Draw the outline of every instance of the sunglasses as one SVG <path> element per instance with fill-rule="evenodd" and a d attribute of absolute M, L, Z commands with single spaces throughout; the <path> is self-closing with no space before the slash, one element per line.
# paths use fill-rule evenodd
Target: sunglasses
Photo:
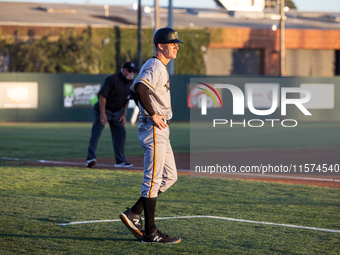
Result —
<path fill-rule="evenodd" d="M 127 72 L 132 73 L 130 72 L 135 72 L 135 70 L 131 69 L 127 69 Z"/>
<path fill-rule="evenodd" d="M 176 46 L 179 47 L 179 43 L 167 43 L 167 45 L 174 47 Z"/>

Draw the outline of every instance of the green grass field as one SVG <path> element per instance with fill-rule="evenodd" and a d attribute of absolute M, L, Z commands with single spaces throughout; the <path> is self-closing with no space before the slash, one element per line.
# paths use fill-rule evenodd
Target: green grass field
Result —
<path fill-rule="evenodd" d="M 180 219 L 155 221 L 160 229 L 182 238 L 182 243 L 175 245 L 148 245 L 142 244 L 134 238 L 121 222 L 85 224 L 59 227 L 57 223 L 94 220 L 118 219 L 118 214 L 124 210 L 126 206 L 131 206 L 138 197 L 142 177 L 141 173 L 104 170 L 93 170 L 77 168 L 64 168 L 2 167 L 0 177 L 1 189 L 1 231 L 0 238 L 2 254 L 34 253 L 41 254 L 165 254 L 173 253 L 206 254 L 340 254 L 340 233 L 331 233 L 320 231 L 226 221 L 214 219 Z M 180 176 L 178 182 L 158 199 L 157 212 L 158 217 L 176 216 L 209 215 L 240 219 L 297 225 L 340 230 L 339 198 L 340 190 L 308 186 L 288 185 L 236 180 L 191 178 L 187 176 Z"/>
<path fill-rule="evenodd" d="M 182 243 L 173 245 L 142 244 L 135 239 L 121 222 L 96 223 L 62 226 L 57 224 L 78 221 L 103 220 L 116 220 L 126 206 L 132 206 L 140 194 L 142 173 L 137 172 L 61 167 L 33 167 L 21 166 L 4 158 L 17 158 L 23 160 L 80 158 L 85 157 L 91 124 L 87 123 L 34 123 L 30 124 L 0 124 L 0 232 L 0 254 L 183 254 L 340 254 L 340 233 L 315 230 L 204 218 L 157 220 L 156 223 L 160 230 L 182 238 Z M 156 217 L 210 215 L 237 219 L 320 228 L 340 231 L 340 190 L 310 186 L 210 178 L 193 178 L 181 175 L 175 185 L 159 197 L 157 204 Z M 185 123 L 173 123 L 171 127 L 171 141 L 176 152 L 189 152 L 189 125 Z M 128 127 L 127 155 L 143 154 L 136 136 L 136 127 Z M 108 127 L 100 140 L 99 156 L 105 157 L 113 156 Z M 324 126 L 310 124 L 310 130 L 336 130 L 335 123 Z"/>
<path fill-rule="evenodd" d="M 206 125 L 201 125 L 194 129 L 194 135 L 191 139 L 191 149 L 198 149 L 203 148 L 209 150 L 219 149 L 226 150 L 238 150 L 261 149 L 313 147 L 340 147 L 340 123 L 333 123 L 299 123 L 298 128 L 284 128 L 280 127 L 272 128 L 267 125 L 263 128 L 244 128 L 242 127 L 230 128 L 223 126 L 219 126 L 210 133 L 206 130 L 211 130 L 210 123 L 208 129 Z M 3 157 L 24 160 L 56 160 L 80 158 L 85 158 L 87 153 L 87 148 L 91 130 L 91 123 L 38 123 L 0 124 L 0 165 Z M 174 152 L 190 152 L 190 127 L 189 123 L 172 123 L 170 137 Z M 139 143 L 137 135 L 137 127 L 127 124 L 126 156 L 142 155 L 143 151 Z M 113 157 L 113 152 L 110 131 L 107 125 L 99 142 L 97 154 L 98 157 Z M 216 138 L 221 138 L 213 143 Z"/>
<path fill-rule="evenodd" d="M 61 159 L 86 158 L 88 143 L 90 138 L 92 123 L 22 123 L 18 124 L 0 124 L 0 163 L 2 157 L 13 158 L 28 160 L 37 160 L 41 159 L 56 160 Z M 171 129 L 171 134 L 174 152 L 188 152 L 190 147 L 189 144 L 189 123 L 175 123 Z M 127 125 L 126 156 L 143 155 L 143 151 L 139 143 L 137 135 L 137 126 Z M 109 127 L 107 124 L 98 143 L 97 157 L 114 157 Z"/>
<path fill-rule="evenodd" d="M 126 206 L 131 206 L 139 196 L 142 174 L 134 172 L 84 169 L 79 168 L 11 167 L 1 167 L 0 183 L 1 187 L 0 241 L 2 254 L 32 253 L 37 254 L 174 254 L 182 253 L 197 254 L 340 254 L 340 233 L 330 233 L 321 231 L 227 221 L 215 219 L 177 219 L 155 221 L 160 229 L 182 238 L 182 243 L 175 245 L 149 245 L 142 244 L 134 238 L 121 222 L 97 223 L 66 226 L 57 226 L 58 223 L 78 221 L 116 219 Z M 339 200 L 340 196 L 339 190 L 309 186 L 304 186 L 235 180 L 190 178 L 189 176 L 180 176 L 178 182 L 170 190 L 159 197 L 156 213 L 158 217 L 203 215 L 218 216 L 257 221 L 269 222 L 340 230 Z"/>

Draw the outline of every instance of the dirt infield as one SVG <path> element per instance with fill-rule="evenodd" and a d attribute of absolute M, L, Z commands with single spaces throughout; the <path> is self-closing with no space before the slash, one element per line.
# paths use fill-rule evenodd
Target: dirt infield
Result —
<path fill-rule="evenodd" d="M 278 150 L 256 151 L 231 151 L 226 153 L 225 157 L 230 158 L 230 162 L 236 166 L 242 162 L 242 164 L 247 165 L 255 164 L 260 155 L 256 155 L 266 153 L 267 158 L 272 159 L 273 162 L 290 162 L 286 164 L 303 164 L 307 163 L 325 164 L 340 164 L 340 148 L 309 148 L 305 149 L 291 149 L 287 150 L 281 149 L 278 154 Z M 340 188 L 340 172 L 333 178 L 323 178 L 322 176 L 317 178 L 311 178 L 307 175 L 298 177 L 280 178 L 282 177 L 254 179 L 250 177 L 246 179 L 259 181 L 287 183 L 295 184 L 312 185 L 323 187 L 336 188 Z M 34 162 L 20 162 L 20 164 L 34 166 L 57 166 L 80 167 L 85 167 L 86 159 L 74 159 L 72 160 L 62 160 L 58 161 L 46 160 L 42 160 Z M 190 175 L 190 153 L 177 153 L 175 156 L 177 166 L 179 174 L 186 175 Z M 97 163 L 92 169 L 102 169 L 117 170 L 119 169 L 114 167 L 114 158 L 98 158 Z M 143 156 L 132 156 L 127 158 L 128 162 L 133 163 L 133 167 L 123 169 L 130 171 L 143 171 Z M 283 155 L 278 159 L 278 155 Z M 119 170 L 123 170 L 120 167 Z"/>

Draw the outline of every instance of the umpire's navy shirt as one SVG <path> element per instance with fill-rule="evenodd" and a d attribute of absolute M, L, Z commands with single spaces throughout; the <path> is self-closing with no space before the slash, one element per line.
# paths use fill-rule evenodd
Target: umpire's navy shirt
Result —
<path fill-rule="evenodd" d="M 132 84 L 133 80 L 129 80 L 125 78 L 121 72 L 121 71 L 119 72 L 107 77 L 104 82 L 103 86 L 100 90 L 98 95 L 100 95 L 104 96 L 107 100 L 106 105 L 106 109 L 115 112 L 119 111 L 123 108 L 130 98 L 130 85 Z"/>

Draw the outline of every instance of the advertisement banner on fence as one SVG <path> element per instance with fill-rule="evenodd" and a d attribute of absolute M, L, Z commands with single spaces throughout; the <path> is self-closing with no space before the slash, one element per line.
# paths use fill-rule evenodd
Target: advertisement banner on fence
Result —
<path fill-rule="evenodd" d="M 21 109 L 30 108 L 34 108 L 32 109 L 38 108 L 38 82 L 0 82 L 0 109 L 23 108 Z"/>
<path fill-rule="evenodd" d="M 64 83 L 64 107 L 67 108 L 80 108 L 93 107 L 93 106 L 98 100 L 98 94 L 100 90 L 101 84 L 76 83 Z"/>

